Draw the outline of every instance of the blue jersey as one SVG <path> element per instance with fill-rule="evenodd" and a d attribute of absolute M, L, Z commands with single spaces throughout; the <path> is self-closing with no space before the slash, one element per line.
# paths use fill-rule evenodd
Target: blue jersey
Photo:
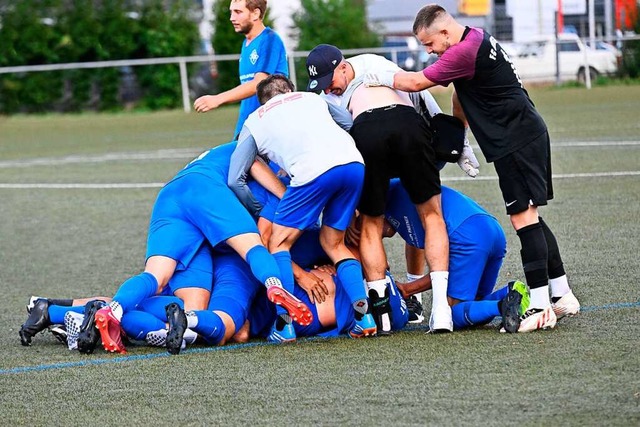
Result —
<path fill-rule="evenodd" d="M 231 155 L 235 149 L 237 142 L 233 141 L 219 146 L 206 151 L 193 160 L 174 176 L 172 182 L 188 174 L 197 173 L 204 175 L 222 184 L 226 185 L 229 171 Z"/>
<path fill-rule="evenodd" d="M 406 191 L 398 179 L 391 179 L 385 211 L 385 218 L 404 240 L 407 244 L 424 250 L 425 231 L 420 219 L 416 207 L 411 201 Z M 447 232 L 450 238 L 463 222 L 474 215 L 481 215 L 492 216 L 474 201 L 465 195 L 446 186 L 442 186 L 441 201 L 444 220 L 446 224 Z"/>
<path fill-rule="evenodd" d="M 297 283 L 294 288 L 294 295 L 309 307 L 313 315 L 313 322 L 307 326 L 302 326 L 293 322 L 297 337 L 319 336 L 329 337 L 348 333 L 352 328 L 355 321 L 354 317 L 355 313 L 349 296 L 337 277 L 333 276 L 335 281 L 336 291 L 334 305 L 336 317 L 336 324 L 323 326 L 320 322 L 316 307 L 310 300 L 307 294 Z M 251 307 L 248 317 L 250 324 L 250 336 L 266 337 L 277 317 L 275 305 L 269 302 L 266 296 L 266 292 L 263 287 L 256 297 Z M 408 322 L 408 312 L 406 304 L 399 291 L 392 276 L 387 271 L 387 276 L 391 279 L 390 298 L 392 325 L 392 330 L 402 329 Z"/>
<path fill-rule="evenodd" d="M 280 37 L 271 28 L 266 27 L 260 34 L 247 45 L 245 40 L 243 43 L 239 63 L 239 69 L 240 83 L 242 84 L 253 80 L 255 74 L 260 72 L 268 74 L 280 74 L 288 76 L 288 66 L 285 47 Z M 241 101 L 239 116 L 234 136 L 238 136 L 248 116 L 260 106 L 257 95 L 254 95 Z"/>
<path fill-rule="evenodd" d="M 233 142 L 212 149 L 204 153 L 185 167 L 159 192 L 152 212 L 147 241 L 147 258 L 154 256 L 166 256 L 177 261 L 179 270 L 188 268 L 205 240 L 213 247 L 236 235 L 248 233 L 258 233 L 258 229 L 252 217 L 227 185 L 227 179 L 231 155 L 237 143 Z"/>

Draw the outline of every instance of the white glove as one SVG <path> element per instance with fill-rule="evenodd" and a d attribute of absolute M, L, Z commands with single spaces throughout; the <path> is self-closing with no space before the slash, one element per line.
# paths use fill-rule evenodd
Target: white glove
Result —
<path fill-rule="evenodd" d="M 479 169 L 480 165 L 470 145 L 467 137 L 465 136 L 463 151 L 457 163 L 462 170 L 470 177 L 475 178 L 479 173 Z"/>
<path fill-rule="evenodd" d="M 363 78 L 363 82 L 366 87 L 371 87 L 384 86 L 392 88 L 394 87 L 394 78 L 396 71 L 387 70 L 377 73 L 366 73 Z"/>

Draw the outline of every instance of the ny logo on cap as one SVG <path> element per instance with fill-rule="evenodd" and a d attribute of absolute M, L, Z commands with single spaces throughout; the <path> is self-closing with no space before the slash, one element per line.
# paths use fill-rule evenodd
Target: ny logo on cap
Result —
<path fill-rule="evenodd" d="M 309 75 L 312 76 L 317 76 L 318 73 L 317 72 L 315 65 L 310 65 L 308 68 Z"/>

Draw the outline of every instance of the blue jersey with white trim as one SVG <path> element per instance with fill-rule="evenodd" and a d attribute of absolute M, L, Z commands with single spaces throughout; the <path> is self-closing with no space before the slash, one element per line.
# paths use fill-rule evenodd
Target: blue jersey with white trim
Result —
<path fill-rule="evenodd" d="M 288 77 L 289 73 L 285 47 L 279 35 L 273 31 L 270 27 L 266 27 L 260 34 L 247 45 L 246 41 L 243 42 L 239 64 L 239 75 L 241 84 L 252 81 L 256 73 L 277 74 L 281 74 Z M 257 95 L 254 95 L 241 101 L 239 115 L 234 135 L 238 136 L 247 117 L 260 106 Z"/>
<path fill-rule="evenodd" d="M 385 211 L 385 218 L 404 240 L 407 244 L 419 248 L 424 249 L 425 230 L 421 222 L 416 208 L 410 199 L 399 179 L 391 179 Z M 441 201 L 444 219 L 448 233 L 450 237 L 464 221 L 473 215 L 491 215 L 472 199 L 461 193 L 442 185 Z"/>
<path fill-rule="evenodd" d="M 234 141 L 219 146 L 206 151 L 186 165 L 182 170 L 177 173 L 171 181 L 173 181 L 185 175 L 192 173 L 198 173 L 218 181 L 226 185 L 229 169 L 231 155 L 235 149 L 237 143 Z"/>

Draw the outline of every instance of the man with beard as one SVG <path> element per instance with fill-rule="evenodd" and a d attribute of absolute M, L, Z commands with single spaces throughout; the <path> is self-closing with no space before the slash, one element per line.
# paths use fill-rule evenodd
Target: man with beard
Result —
<path fill-rule="evenodd" d="M 257 84 L 271 74 L 282 74 L 288 77 L 288 67 L 285 48 L 281 38 L 270 28 L 265 26 L 263 20 L 267 6 L 267 0 L 231 0 L 230 7 L 230 20 L 236 32 L 244 34 L 246 39 L 242 46 L 239 68 L 240 85 L 227 91 L 214 95 L 207 95 L 199 97 L 194 103 L 194 107 L 197 112 L 203 113 L 215 109 L 224 104 L 240 101 L 240 110 L 236 128 L 234 132 L 234 139 L 238 135 L 247 117 L 260 106 L 256 93 Z"/>

